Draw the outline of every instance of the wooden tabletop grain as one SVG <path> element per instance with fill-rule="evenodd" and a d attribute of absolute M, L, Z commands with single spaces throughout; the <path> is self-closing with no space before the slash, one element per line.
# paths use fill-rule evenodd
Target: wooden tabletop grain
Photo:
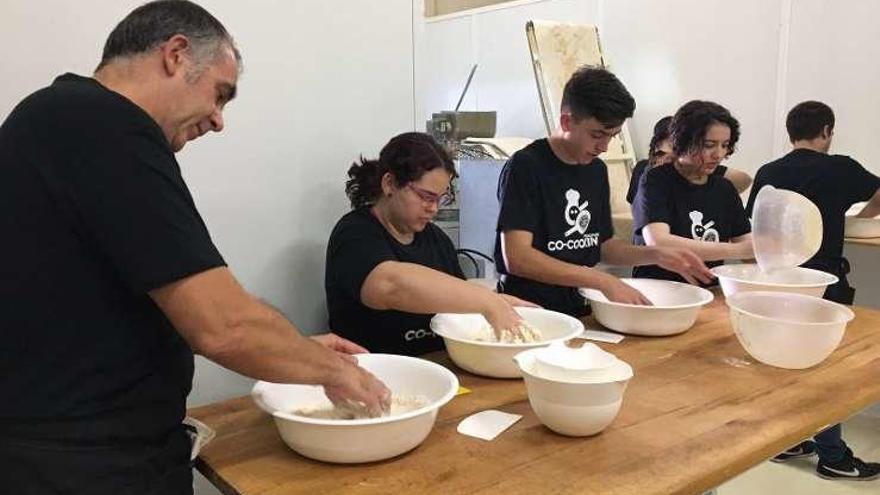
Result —
<path fill-rule="evenodd" d="M 880 399 L 880 311 L 855 307 L 856 319 L 850 323 L 842 344 L 827 360 L 812 369 L 796 371 L 769 367 L 750 358 L 738 343 L 729 324 L 727 308 L 720 299 L 703 309 L 695 326 L 683 335 L 661 338 L 628 337 L 620 344 L 598 344 L 632 365 L 636 373 L 627 390 L 621 412 L 609 428 L 595 437 L 571 438 L 555 434 L 541 424 L 530 409 L 522 380 L 496 380 L 474 376 L 455 367 L 442 354 L 430 357 L 450 367 L 472 393 L 456 397 L 441 409 L 435 428 L 420 447 L 395 459 L 363 465 L 332 465 L 303 458 L 283 444 L 270 417 L 256 408 L 247 396 L 193 409 L 188 412 L 217 430 L 217 438 L 202 451 L 196 467 L 226 495 L 433 493 L 502 494 L 573 493 L 642 495 L 697 494 L 718 485 L 827 426 L 843 420 Z M 491 408 L 523 415 L 523 419 L 490 443 L 456 433 L 457 423 L 472 413 Z"/>

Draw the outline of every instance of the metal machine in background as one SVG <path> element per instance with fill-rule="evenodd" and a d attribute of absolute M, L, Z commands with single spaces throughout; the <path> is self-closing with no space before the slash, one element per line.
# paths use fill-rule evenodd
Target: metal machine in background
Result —
<path fill-rule="evenodd" d="M 452 204 L 440 209 L 434 221 L 450 238 L 461 253 L 462 267 L 468 277 L 477 278 L 493 272 L 491 257 L 492 249 L 476 231 L 484 230 L 494 232 L 494 227 L 486 227 L 489 217 L 481 218 L 479 228 L 471 220 L 473 214 L 488 207 L 494 210 L 493 223 L 497 215 L 497 201 L 483 189 L 489 184 L 497 184 L 497 177 L 501 167 L 509 155 L 504 150 L 512 145 L 506 140 L 495 140 L 494 136 L 496 131 L 497 115 L 495 111 L 459 111 L 460 107 L 469 88 L 477 68 L 476 63 L 471 69 L 462 92 L 454 110 L 434 113 L 426 125 L 426 130 L 449 151 L 455 161 L 459 179 L 453 182 L 453 192 L 456 199 Z M 474 163 L 500 162 L 500 165 L 474 168 Z M 468 212 L 466 226 L 462 231 L 461 214 L 463 210 Z"/>

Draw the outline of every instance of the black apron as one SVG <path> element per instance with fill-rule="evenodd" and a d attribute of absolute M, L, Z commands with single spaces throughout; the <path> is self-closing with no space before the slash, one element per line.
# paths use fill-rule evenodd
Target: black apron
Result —
<path fill-rule="evenodd" d="M 855 289 L 849 285 L 847 275 L 852 270 L 847 259 L 843 257 L 835 258 L 817 259 L 811 260 L 803 265 L 805 267 L 819 270 L 837 276 L 840 280 L 835 284 L 828 286 L 823 296 L 824 299 L 847 305 L 852 305 L 854 301 Z"/>

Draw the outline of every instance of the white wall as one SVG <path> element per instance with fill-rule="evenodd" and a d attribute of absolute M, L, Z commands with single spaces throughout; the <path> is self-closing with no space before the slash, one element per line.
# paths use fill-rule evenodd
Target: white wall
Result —
<path fill-rule="evenodd" d="M 417 126 L 424 130 L 424 122 L 435 112 L 454 109 L 472 64 L 480 64 L 463 105 L 461 110 L 498 110 L 497 135 L 535 137 L 546 133 L 525 35 L 525 25 L 528 20 L 535 19 L 595 24 L 598 18 L 599 0 L 545 0 L 514 2 L 476 11 L 435 18 L 416 25 L 416 62 L 417 100 L 416 104 Z"/>
<path fill-rule="evenodd" d="M 416 49 L 417 127 L 434 112 L 453 108 L 472 63 L 481 64 L 462 109 L 498 111 L 498 136 L 541 137 L 545 133 L 523 26 L 530 19 L 597 24 L 607 61 L 637 99 L 637 110 L 629 125 L 639 155 L 644 155 L 654 122 L 690 99 L 711 99 L 728 107 L 743 125 L 740 147 L 728 164 L 751 172 L 789 148 L 784 126 L 785 113 L 795 104 L 806 99 L 822 99 L 834 108 L 838 118 L 835 151 L 855 156 L 874 172 L 880 174 L 880 149 L 873 145 L 875 119 L 880 101 L 876 88 L 880 87 L 880 66 L 872 62 L 880 57 L 876 21 L 880 16 L 880 3 L 872 0 L 744 0 L 736 2 L 717 0 L 523 0 L 417 22 Z"/>
<path fill-rule="evenodd" d="M 668 0 L 661 2 L 646 0 L 604 1 L 600 30 L 601 42 L 613 68 L 637 100 L 637 109 L 630 128 L 638 154 L 644 156 L 655 123 L 661 116 L 673 114 L 680 105 L 692 99 L 707 99 L 725 105 L 741 123 L 741 141 L 728 164 L 752 172 L 772 157 L 772 135 L 776 86 L 777 48 L 780 11 L 779 1 L 743 0 L 732 2 L 721 0 Z"/>
<path fill-rule="evenodd" d="M 452 108 L 472 62 L 481 63 L 465 105 L 467 109 L 498 110 L 498 134 L 540 138 L 545 132 L 524 30 L 527 19 L 598 24 L 604 53 L 611 67 L 637 99 L 637 111 L 629 126 L 638 152 L 643 155 L 655 120 L 674 111 L 683 103 L 694 98 L 711 99 L 728 106 L 743 124 L 742 145 L 730 165 L 753 171 L 772 156 L 772 136 L 776 82 L 777 56 L 781 8 L 779 1 L 747 0 L 733 3 L 722 0 L 671 0 L 660 2 L 649 0 L 547 0 L 527 2 L 515 2 L 504 8 L 491 8 L 427 21 L 422 37 L 417 36 L 417 91 L 421 96 L 416 105 L 416 115 L 426 118 L 436 111 Z"/>
<path fill-rule="evenodd" d="M 787 63 L 787 90 L 785 95 L 786 111 L 799 102 L 810 99 L 823 101 L 832 107 L 836 115 L 835 135 L 831 151 L 852 156 L 874 173 L 880 175 L 880 149 L 875 145 L 880 112 L 880 44 L 877 39 L 880 35 L 880 3 L 872 0 L 849 0 L 844 2 L 828 0 L 796 0 L 792 9 L 789 51 Z M 779 123 L 784 134 L 784 115 Z"/>

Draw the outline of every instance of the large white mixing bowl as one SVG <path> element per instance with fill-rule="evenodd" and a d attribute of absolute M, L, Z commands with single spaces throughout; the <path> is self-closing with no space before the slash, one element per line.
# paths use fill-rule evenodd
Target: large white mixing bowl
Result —
<path fill-rule="evenodd" d="M 260 408 L 272 415 L 281 437 L 290 448 L 304 456 L 321 461 L 340 463 L 360 463 L 382 460 L 402 454 L 418 446 L 427 436 L 433 427 L 439 408 L 453 398 L 458 388 L 458 380 L 453 373 L 436 363 L 413 357 L 383 354 L 357 354 L 358 363 L 385 383 L 395 396 L 424 396 L 428 404 L 415 410 L 394 416 L 366 419 L 342 420 L 312 418 L 292 413 L 300 409 L 332 405 L 319 386 L 259 382 L 252 388 L 252 398 Z"/>
<path fill-rule="evenodd" d="M 653 306 L 636 305 L 612 302 L 599 290 L 583 288 L 579 292 L 589 301 L 596 320 L 605 327 L 619 332 L 637 335 L 654 336 L 663 336 L 681 333 L 692 327 L 702 306 L 711 302 L 715 298 L 710 291 L 693 285 L 671 281 L 648 279 L 620 279 L 625 283 L 640 291 L 652 302 Z"/>
<path fill-rule="evenodd" d="M 839 277 L 817 270 L 799 267 L 775 270 L 768 273 L 762 272 L 757 264 L 730 264 L 715 267 L 711 269 L 718 279 L 726 298 L 743 291 L 768 291 L 797 293 L 819 297 L 823 295 L 827 287 L 837 282 Z"/>
<path fill-rule="evenodd" d="M 843 336 L 847 323 L 854 318 L 853 312 L 845 306 L 816 297 L 791 293 L 753 291 L 737 293 L 727 298 L 732 326 L 740 343 L 749 354 L 760 362 L 777 367 L 792 369 L 802 369 L 817 365 L 830 355 L 838 346 Z"/>
<path fill-rule="evenodd" d="M 536 366 L 536 354 L 543 349 L 534 349 L 518 354 L 515 359 L 523 374 L 531 407 L 541 422 L 555 432 L 569 436 L 585 436 L 597 434 L 606 428 L 616 417 L 621 407 L 626 386 L 633 375 L 633 370 L 627 363 L 618 360 L 600 374 L 590 373 L 582 380 L 567 380 L 542 376 Z"/>
<path fill-rule="evenodd" d="M 448 313 L 438 314 L 430 321 L 431 330 L 444 339 L 447 350 L 452 361 L 461 368 L 478 375 L 499 378 L 520 378 L 521 374 L 513 359 L 515 355 L 525 350 L 548 345 L 552 342 L 567 340 L 577 336 L 584 331 L 583 324 L 577 319 L 564 314 L 539 308 L 517 307 L 516 310 L 525 321 L 542 332 L 544 340 L 538 343 L 501 343 L 476 340 L 481 327 L 487 324 L 485 318 L 478 314 L 456 314 Z"/>

